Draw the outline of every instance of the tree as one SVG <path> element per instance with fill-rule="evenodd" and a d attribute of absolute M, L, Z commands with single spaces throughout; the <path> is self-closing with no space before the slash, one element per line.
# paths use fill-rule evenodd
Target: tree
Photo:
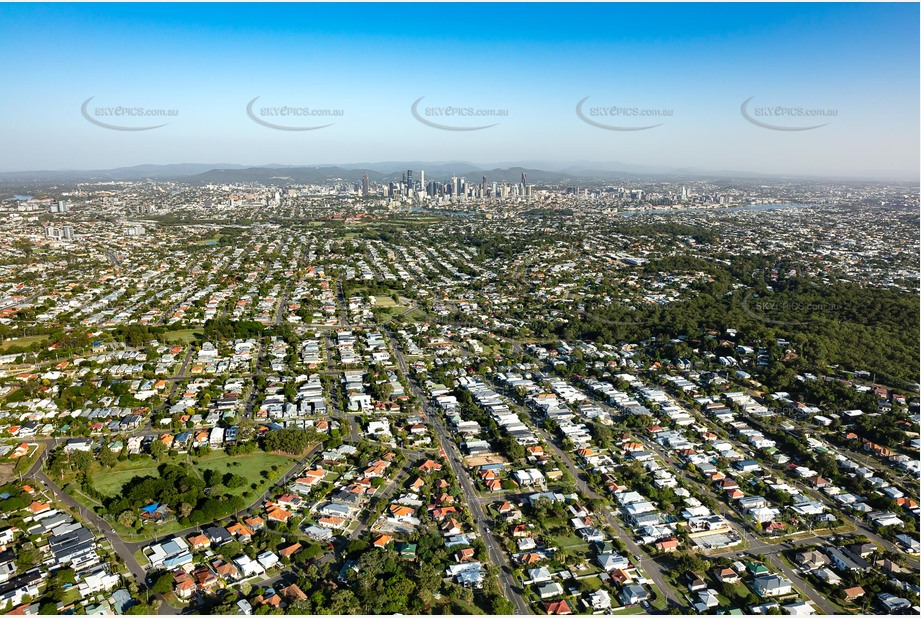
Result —
<path fill-rule="evenodd" d="M 137 514 L 133 511 L 127 509 L 118 514 L 117 519 L 118 523 L 126 527 L 130 527 L 134 524 L 137 519 Z"/>
<path fill-rule="evenodd" d="M 229 489 L 233 489 L 237 488 L 242 487 L 247 483 L 247 478 L 241 475 L 229 473 L 226 473 L 223 480 L 225 486 Z"/>
<path fill-rule="evenodd" d="M 167 453 L 168 449 L 164 443 L 158 440 L 154 440 L 150 445 L 150 453 L 152 457 L 158 460 L 162 459 Z"/>
<path fill-rule="evenodd" d="M 173 586 L 174 580 L 172 572 L 165 572 L 156 578 L 151 588 L 152 591 L 159 594 L 165 594 L 171 591 Z"/>
<path fill-rule="evenodd" d="M 117 463 L 118 459 L 117 454 L 113 452 L 110 448 L 104 446 L 99 450 L 98 458 L 100 465 L 105 468 L 111 468 Z"/>
<path fill-rule="evenodd" d="M 76 470 L 81 475 L 85 476 L 89 470 L 93 460 L 92 454 L 86 451 L 79 451 L 79 450 L 72 453 L 70 457 L 71 468 Z"/>
<path fill-rule="evenodd" d="M 195 506 L 186 502 L 181 502 L 177 511 L 180 519 L 185 519 L 189 517 L 193 510 Z"/>
<path fill-rule="evenodd" d="M 281 429 L 268 432 L 263 441 L 263 448 L 267 451 L 278 451 L 301 456 L 310 444 L 318 439 L 317 433 L 311 430 L 293 429 Z"/>

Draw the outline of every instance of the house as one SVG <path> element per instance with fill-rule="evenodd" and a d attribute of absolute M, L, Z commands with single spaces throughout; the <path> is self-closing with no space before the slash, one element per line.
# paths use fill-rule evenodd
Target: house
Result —
<path fill-rule="evenodd" d="M 792 583 L 784 578 L 777 575 L 770 574 L 757 576 L 753 579 L 752 586 L 753 591 L 763 598 L 775 597 L 789 595 L 792 591 Z"/>
<path fill-rule="evenodd" d="M 749 561 L 744 564 L 749 573 L 754 576 L 765 575 L 770 573 L 769 569 L 763 564 L 759 562 Z"/>
<path fill-rule="evenodd" d="M 572 615 L 572 610 L 569 604 L 566 600 L 560 600 L 544 603 L 543 607 L 545 611 L 548 615 Z"/>
<path fill-rule="evenodd" d="M 263 568 L 267 570 L 279 564 L 280 560 L 277 555 L 270 551 L 266 551 L 259 554 L 256 559 Z"/>
<path fill-rule="evenodd" d="M 864 596 L 865 592 L 863 588 L 859 586 L 854 586 L 843 590 L 844 597 L 846 601 L 851 602 Z"/>
<path fill-rule="evenodd" d="M 396 545 L 394 549 L 399 554 L 401 558 L 412 560 L 416 559 L 417 544 L 405 542 L 401 542 Z"/>
<path fill-rule="evenodd" d="M 449 520 L 443 523 L 440 527 L 442 534 L 446 536 L 451 536 L 459 534 L 462 532 L 462 528 L 460 522 L 453 518 L 450 518 Z"/>
<path fill-rule="evenodd" d="M 230 542 L 234 539 L 231 534 L 224 526 L 211 526 L 203 530 L 203 534 L 209 538 L 212 544 L 220 546 Z"/>
<path fill-rule="evenodd" d="M 340 529 L 346 521 L 346 518 L 335 516 L 322 516 L 317 521 L 318 525 L 329 532 L 329 538 L 332 538 L 331 529 Z M 325 534 L 316 532 L 313 534 L 320 534 L 321 536 L 325 536 Z"/>
<path fill-rule="evenodd" d="M 268 521 L 272 521 L 284 523 L 287 522 L 290 517 L 292 517 L 292 513 L 282 508 L 276 506 L 272 506 L 267 512 L 267 517 Z"/>
<path fill-rule="evenodd" d="M 174 584 L 174 592 L 178 598 L 186 600 L 190 599 L 198 589 L 192 578 L 187 576 L 180 581 L 178 579 Z"/>
<path fill-rule="evenodd" d="M 712 572 L 715 578 L 722 583 L 731 584 L 739 583 L 740 579 L 738 573 L 731 568 L 727 567 L 717 567 L 712 570 Z"/>
<path fill-rule="evenodd" d="M 391 504 L 388 508 L 391 518 L 404 521 L 413 518 L 415 510 L 407 506 L 396 504 Z"/>
<path fill-rule="evenodd" d="M 831 562 L 826 555 L 816 550 L 807 551 L 798 553 L 794 556 L 794 561 L 806 571 L 810 571 L 828 566 Z"/>
<path fill-rule="evenodd" d="M 536 584 L 548 582 L 552 581 L 552 575 L 547 567 L 536 567 L 528 570 L 529 579 L 531 584 Z"/>
<path fill-rule="evenodd" d="M 908 600 L 901 597 L 898 597 L 890 593 L 879 593 L 876 598 L 877 602 L 885 609 L 886 613 L 890 614 L 901 613 L 911 608 L 911 604 Z"/>
<path fill-rule="evenodd" d="M 578 534 L 587 542 L 601 541 L 605 540 L 605 536 L 602 531 L 592 526 L 586 526 L 578 530 Z"/>
<path fill-rule="evenodd" d="M 480 562 L 469 562 L 467 563 L 460 563 L 451 565 L 446 571 L 447 576 L 454 578 L 460 584 L 466 587 L 470 587 L 481 588 L 485 577 L 485 573 Z"/>
<path fill-rule="evenodd" d="M 296 553 L 302 549 L 302 546 L 298 541 L 279 550 L 279 554 L 283 557 L 289 559 Z"/>
<path fill-rule="evenodd" d="M 318 520 L 318 525 L 312 525 L 304 528 L 304 533 L 311 538 L 317 541 L 324 542 L 330 542 L 333 538 L 333 534 L 331 529 L 326 527 L 320 527 L 324 524 Z M 340 526 L 343 520 L 339 520 L 339 524 Z"/>
<path fill-rule="evenodd" d="M 279 594 L 275 593 L 274 594 L 258 595 L 254 600 L 254 602 L 260 605 L 266 605 L 270 607 L 279 608 L 281 607 L 283 602 L 282 598 Z"/>
<path fill-rule="evenodd" d="M 264 574 L 265 570 L 261 564 L 255 560 L 244 554 L 240 555 L 240 556 L 233 558 L 233 562 L 242 574 L 244 578 L 252 576 Z"/>
<path fill-rule="evenodd" d="M 828 557 L 832 565 L 836 570 L 844 572 L 849 571 L 855 571 L 862 568 L 855 562 L 851 556 L 847 556 L 842 550 L 836 547 L 825 547 L 825 553 Z M 862 561 L 858 556 L 857 558 Z"/>
<path fill-rule="evenodd" d="M 921 550 L 921 543 L 918 539 L 911 535 L 903 533 L 900 533 L 895 535 L 896 540 L 906 552 L 916 554 Z"/>
<path fill-rule="evenodd" d="M 599 554 L 596 559 L 599 565 L 604 571 L 609 573 L 617 569 L 625 569 L 629 567 L 629 561 L 627 558 L 616 553 L 612 553 L 608 554 Z"/>
<path fill-rule="evenodd" d="M 432 472 L 440 471 L 442 469 L 442 465 L 432 460 L 427 460 L 417 468 L 418 470 L 424 474 L 429 474 Z"/>
<path fill-rule="evenodd" d="M 562 585 L 557 582 L 549 582 L 538 587 L 537 591 L 541 599 L 548 599 L 562 595 L 564 591 Z"/>
<path fill-rule="evenodd" d="M 240 574 L 237 568 L 232 563 L 226 562 L 222 559 L 218 559 L 211 564 L 216 573 L 226 581 L 231 581 L 237 579 Z"/>
<path fill-rule="evenodd" d="M 278 594 L 288 601 L 303 601 L 308 599 L 308 596 L 294 583 L 279 590 Z"/>
<path fill-rule="evenodd" d="M 846 547 L 849 551 L 849 552 L 862 558 L 865 559 L 877 551 L 875 543 L 865 542 L 863 543 L 854 543 Z"/>
<path fill-rule="evenodd" d="M 278 498 L 277 503 L 280 507 L 289 510 L 297 510 L 303 505 L 304 501 L 300 496 L 290 493 L 286 493 Z"/>
<path fill-rule="evenodd" d="M 705 589 L 698 592 L 694 607 L 699 613 L 704 614 L 710 613 L 708 610 L 719 606 L 719 600 L 715 591 L 709 589 Z"/>
<path fill-rule="evenodd" d="M 704 580 L 697 574 L 689 571 L 684 574 L 684 578 L 688 589 L 691 592 L 695 592 L 705 590 L 707 586 Z"/>
<path fill-rule="evenodd" d="M 648 600 L 649 596 L 645 588 L 638 584 L 631 584 L 623 587 L 620 593 L 620 597 L 622 605 L 634 605 Z"/>
<path fill-rule="evenodd" d="M 220 581 L 216 573 L 214 573 L 208 566 L 203 566 L 196 569 L 190 573 L 199 590 L 205 591 L 209 591 L 217 585 Z"/>
<path fill-rule="evenodd" d="M 474 557 L 476 551 L 472 548 L 465 548 L 455 552 L 455 560 L 460 563 L 471 561 Z"/>
<path fill-rule="evenodd" d="M 373 542 L 373 546 L 379 548 L 385 548 L 393 540 L 392 536 L 385 534 L 380 534 Z"/>
<path fill-rule="evenodd" d="M 227 527 L 227 531 L 232 535 L 240 542 L 244 544 L 250 542 L 254 534 L 255 534 L 253 530 L 244 524 L 239 522 L 235 522 Z"/>
<path fill-rule="evenodd" d="M 153 503 L 153 504 L 140 508 L 140 518 L 144 520 L 156 522 L 161 522 L 168 518 L 172 511 L 166 504 Z"/>
<path fill-rule="evenodd" d="M 589 595 L 586 604 L 595 611 L 607 610 L 611 608 L 611 600 L 610 595 L 605 589 L 600 589 Z"/>
<path fill-rule="evenodd" d="M 204 549 L 210 547 L 211 541 L 206 535 L 203 534 L 191 535 L 187 540 L 192 550 Z"/>
<path fill-rule="evenodd" d="M 815 608 L 811 604 L 804 601 L 797 601 L 797 602 L 786 604 L 781 607 L 782 610 L 789 615 L 799 615 L 808 616 L 816 614 Z"/>

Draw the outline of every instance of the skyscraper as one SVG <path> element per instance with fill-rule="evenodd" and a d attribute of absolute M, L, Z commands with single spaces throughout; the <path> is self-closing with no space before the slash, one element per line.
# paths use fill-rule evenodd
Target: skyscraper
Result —
<path fill-rule="evenodd" d="M 370 193 L 370 184 L 369 177 L 367 173 L 365 173 L 362 178 L 362 195 L 367 197 Z"/>
<path fill-rule="evenodd" d="M 407 188 L 407 192 L 414 188 L 412 176 L 414 172 L 410 169 L 406 171 L 405 183 Z"/>

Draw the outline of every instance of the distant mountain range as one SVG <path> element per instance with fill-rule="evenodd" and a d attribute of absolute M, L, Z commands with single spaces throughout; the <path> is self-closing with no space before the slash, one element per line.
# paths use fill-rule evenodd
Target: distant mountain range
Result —
<path fill-rule="evenodd" d="M 418 178 L 419 171 L 424 170 L 427 179 L 443 181 L 454 175 L 479 183 L 483 175 L 490 182 L 519 182 L 522 173 L 526 173 L 530 184 L 563 184 L 592 181 L 599 182 L 648 178 L 680 180 L 711 179 L 742 179 L 757 180 L 778 179 L 855 181 L 854 179 L 808 176 L 785 176 L 736 171 L 707 172 L 690 168 L 661 168 L 615 162 L 582 162 L 524 161 L 484 164 L 477 164 L 465 161 L 432 162 L 412 161 L 389 161 L 387 162 L 298 166 L 275 164 L 252 166 L 225 163 L 219 164 L 186 163 L 161 165 L 149 164 L 103 170 L 65 170 L 6 172 L 0 173 L 0 183 L 16 185 L 55 183 L 155 180 L 171 180 L 197 184 L 261 183 L 266 184 L 319 183 L 336 180 L 358 183 L 366 173 L 374 183 L 400 180 L 404 170 L 412 169 Z"/>

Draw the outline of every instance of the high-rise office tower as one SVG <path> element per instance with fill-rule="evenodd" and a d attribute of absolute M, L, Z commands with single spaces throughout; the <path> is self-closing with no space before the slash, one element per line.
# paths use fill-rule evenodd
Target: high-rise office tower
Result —
<path fill-rule="evenodd" d="M 367 173 L 365 173 L 362 178 L 362 195 L 367 197 L 370 193 L 370 184 L 369 177 Z"/>

